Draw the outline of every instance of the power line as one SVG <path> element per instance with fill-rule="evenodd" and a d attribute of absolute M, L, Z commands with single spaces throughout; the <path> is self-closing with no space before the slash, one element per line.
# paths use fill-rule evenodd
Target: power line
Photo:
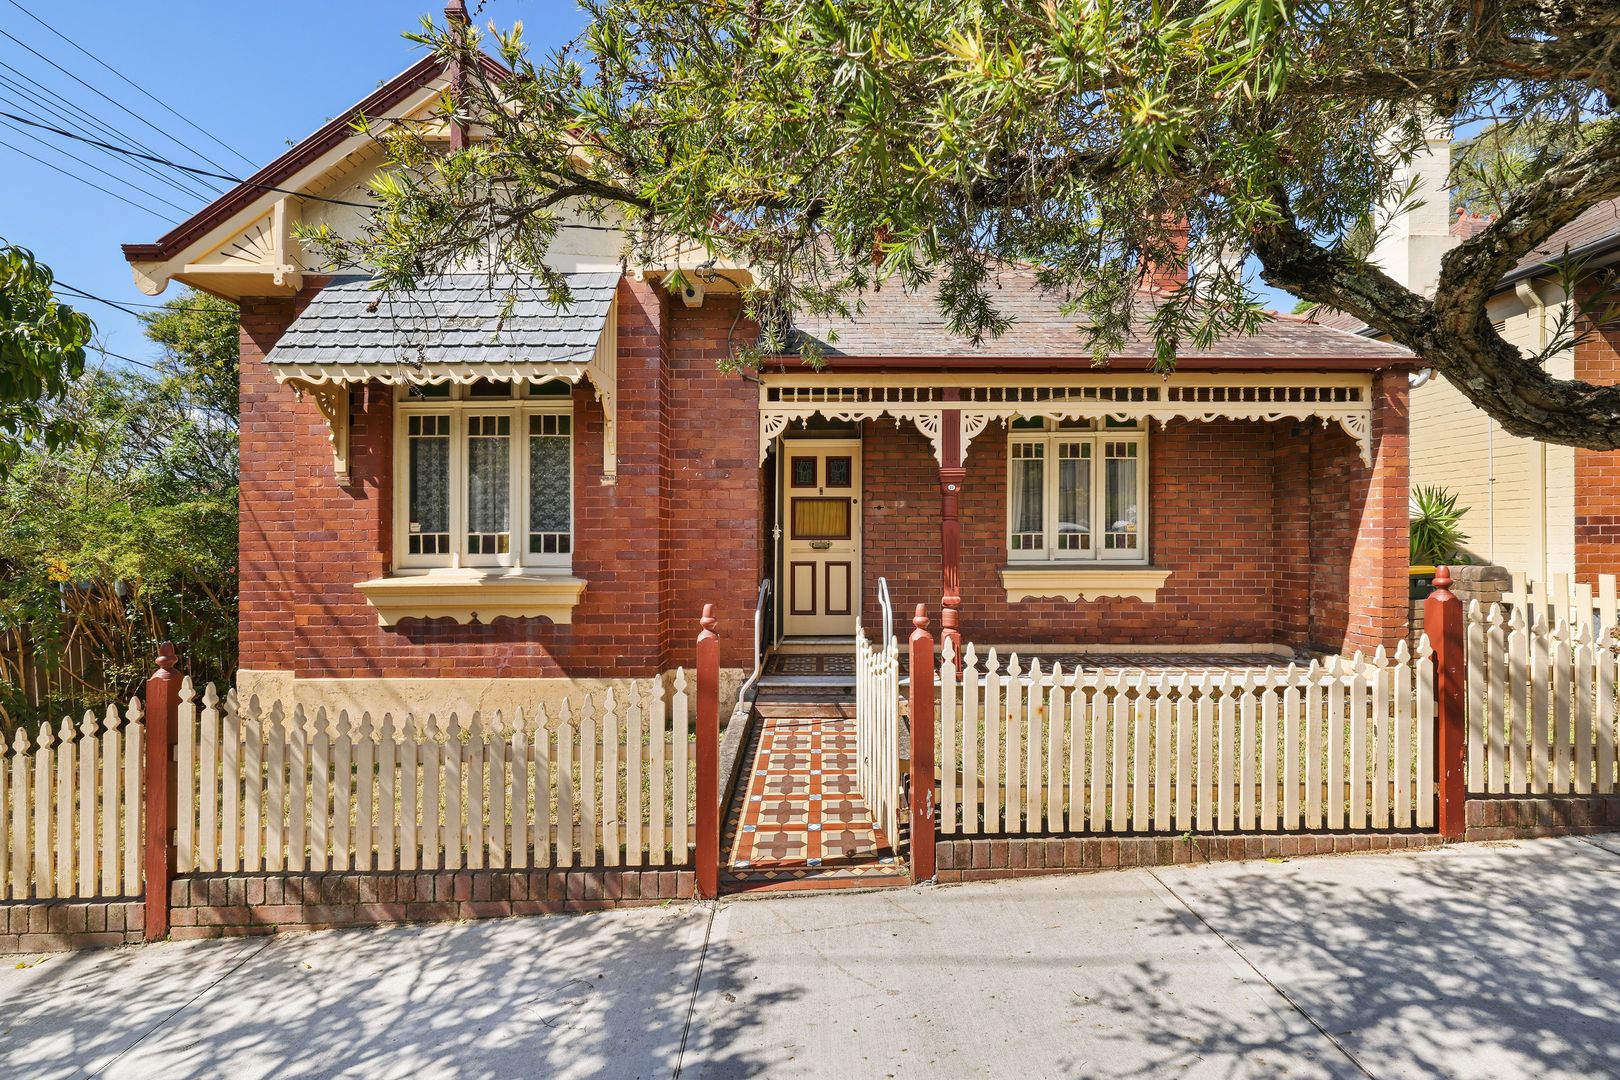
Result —
<path fill-rule="evenodd" d="M 189 215 L 191 211 L 139 186 L 135 183 L 106 170 L 62 148 L 51 146 L 50 149 L 75 161 L 87 168 L 171 208 L 184 215 Z M 3 126 L 43 145 L 48 145 L 38 136 L 9 122 L 0 122 Z"/>
<path fill-rule="evenodd" d="M 238 178 L 225 173 L 219 173 L 181 164 L 159 156 L 137 152 L 0 110 L 0 116 L 65 137 L 96 146 L 124 155 L 139 158 L 192 174 L 216 178 L 263 191 L 283 193 L 321 202 L 366 210 L 377 209 L 377 204 L 364 204 L 321 196 Z"/>
<path fill-rule="evenodd" d="M 0 34 L 34 56 L 161 135 L 188 151 L 218 168 L 223 169 L 223 166 L 170 133 L 159 127 L 100 90 L 76 74 L 53 61 L 5 30 L 0 29 Z"/>
<path fill-rule="evenodd" d="M 87 136 L 0 110 L 0 117 L 100 148 L 110 152 L 160 164 L 183 172 L 219 179 L 261 191 L 285 194 L 312 201 L 365 210 L 380 209 L 380 203 L 359 203 L 257 182 L 178 163 L 164 157 L 139 152 L 91 138 Z M 560 223 L 557 227 L 564 230 L 623 232 L 619 227 L 578 223 Z"/>
<path fill-rule="evenodd" d="M 83 122 L 110 138 L 121 141 L 126 145 L 151 152 L 151 148 L 118 131 L 88 112 L 12 66 L 0 60 L 0 67 L 16 76 L 21 82 L 10 85 L 0 84 L 0 93 L 17 93 L 27 100 L 21 104 L 12 99 L 11 103 L 20 107 L 24 112 L 42 109 L 70 126 L 77 126 Z M 130 162 L 137 169 L 155 178 L 189 198 L 212 199 L 220 190 L 191 177 L 183 177 L 184 183 L 169 174 L 161 172 L 145 162 Z M 52 99 L 79 116 L 72 116 L 47 99 Z M 31 84 L 36 90 L 29 90 L 23 83 Z M 112 152 L 103 149 L 110 157 Z"/>
<path fill-rule="evenodd" d="M 44 159 L 30 153 L 1 139 L 0 145 L 51 169 L 87 185 L 135 208 L 173 224 L 173 219 L 168 216 L 116 193 Z"/>
<path fill-rule="evenodd" d="M 161 373 L 161 369 L 151 363 L 123 355 L 93 344 L 88 344 L 86 347 L 106 357 L 117 359 L 157 373 Z"/>
<path fill-rule="evenodd" d="M 218 145 L 234 154 L 250 166 L 254 164 L 252 160 L 179 112 L 94 54 L 85 49 L 75 41 L 35 14 L 17 0 L 7 0 L 12 5 L 56 36 L 65 41 L 76 50 L 86 56 L 174 116 Z"/>
<path fill-rule="evenodd" d="M 54 279 L 53 287 L 63 288 L 84 297 L 127 310 L 133 308 L 164 309 L 168 304 L 151 303 L 128 301 L 112 301 L 93 293 L 67 283 L 59 279 Z M 130 314 L 140 314 L 135 311 Z"/>
<path fill-rule="evenodd" d="M 75 287 L 57 279 L 54 283 L 54 288 L 64 291 L 76 299 L 86 299 L 100 303 L 135 317 L 139 318 L 144 314 L 123 303 L 111 300 Z M 157 308 L 162 305 L 150 305 Z"/>

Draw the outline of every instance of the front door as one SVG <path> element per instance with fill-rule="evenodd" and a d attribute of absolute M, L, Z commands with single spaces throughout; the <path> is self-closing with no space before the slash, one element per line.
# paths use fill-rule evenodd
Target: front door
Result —
<path fill-rule="evenodd" d="M 783 440 L 781 447 L 785 517 L 783 532 L 785 593 L 784 634 L 790 636 L 845 636 L 854 632 L 860 592 L 860 442 L 849 440 Z"/>

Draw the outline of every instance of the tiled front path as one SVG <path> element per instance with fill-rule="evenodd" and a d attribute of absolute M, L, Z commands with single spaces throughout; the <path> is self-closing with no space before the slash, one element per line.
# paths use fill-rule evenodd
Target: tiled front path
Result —
<path fill-rule="evenodd" d="M 910 879 L 889 838 L 877 831 L 857 785 L 853 704 L 823 701 L 787 702 L 761 700 L 756 707 L 755 728 L 738 791 L 728 814 L 722 844 L 726 862 L 721 874 L 726 891 L 811 889 L 908 884 Z"/>

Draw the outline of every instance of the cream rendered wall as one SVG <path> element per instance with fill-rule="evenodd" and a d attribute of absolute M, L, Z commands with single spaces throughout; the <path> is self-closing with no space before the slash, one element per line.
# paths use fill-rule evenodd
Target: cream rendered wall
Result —
<path fill-rule="evenodd" d="M 1470 538 L 1465 548 L 1477 558 L 1546 580 L 1550 574 L 1574 572 L 1574 452 L 1570 447 L 1552 446 L 1510 435 L 1439 375 L 1411 394 L 1411 472 L 1413 485 L 1438 485 L 1456 493 L 1468 512 L 1462 526 Z M 1538 350 L 1544 340 L 1540 311 L 1511 295 L 1493 301 L 1489 314 L 1502 325 L 1504 338 L 1529 353 Z M 1573 357 L 1568 351 L 1554 356 L 1549 366 L 1555 376 L 1572 377 Z M 1555 319 L 1556 309 L 1548 309 L 1547 320 Z"/>

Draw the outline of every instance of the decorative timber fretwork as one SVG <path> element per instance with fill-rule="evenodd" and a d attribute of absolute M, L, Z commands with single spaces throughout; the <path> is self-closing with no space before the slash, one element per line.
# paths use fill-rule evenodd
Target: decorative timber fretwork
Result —
<path fill-rule="evenodd" d="M 840 422 L 885 418 L 914 424 L 932 443 L 936 460 L 942 460 L 941 414 L 950 408 L 960 411 L 962 453 L 989 424 L 1019 418 L 1079 419 L 1112 418 L 1122 421 L 1216 420 L 1221 419 L 1262 421 L 1314 419 L 1337 424 L 1358 443 L 1363 463 L 1371 464 L 1372 376 L 1368 373 L 1286 373 L 1180 374 L 1165 378 L 1150 374 L 1104 374 L 1095 376 L 790 374 L 764 376 L 760 393 L 761 462 L 789 423 L 806 423 L 814 415 Z M 946 400 L 946 386 L 960 390 L 957 400 Z"/>

